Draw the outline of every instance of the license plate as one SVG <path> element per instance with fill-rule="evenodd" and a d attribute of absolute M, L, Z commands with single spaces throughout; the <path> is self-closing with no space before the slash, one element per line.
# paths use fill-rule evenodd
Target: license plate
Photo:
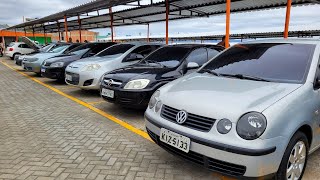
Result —
<path fill-rule="evenodd" d="M 46 69 L 45 68 L 41 68 L 41 72 L 44 73 L 46 72 Z"/>
<path fill-rule="evenodd" d="M 104 96 L 111 98 L 114 98 L 114 91 L 113 90 L 105 89 L 103 88 L 101 92 L 101 95 Z"/>
<path fill-rule="evenodd" d="M 66 75 L 66 80 L 71 81 L 72 81 L 72 76 L 67 74 Z"/>
<path fill-rule="evenodd" d="M 162 128 L 161 127 L 160 137 L 160 141 L 161 141 L 174 147 L 178 149 L 187 153 L 189 152 L 190 146 L 190 138 L 184 136 L 166 129 Z"/>

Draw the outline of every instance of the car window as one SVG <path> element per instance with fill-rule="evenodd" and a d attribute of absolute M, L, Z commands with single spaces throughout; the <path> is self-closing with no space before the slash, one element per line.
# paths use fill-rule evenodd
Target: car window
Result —
<path fill-rule="evenodd" d="M 159 64 L 168 67 L 175 67 L 179 65 L 181 61 L 185 58 L 191 49 L 191 48 L 186 47 L 168 46 L 167 47 L 163 47 L 158 49 L 152 53 L 147 57 L 138 63 L 145 63 L 149 65 L 153 65 L 158 66 Z"/>
<path fill-rule="evenodd" d="M 53 53 L 57 53 L 60 52 L 65 49 L 68 45 L 60 45 L 62 46 L 58 46 L 50 50 L 49 52 Z"/>
<path fill-rule="evenodd" d="M 214 49 L 208 48 L 207 47 L 208 56 L 208 60 L 212 59 L 214 57 L 218 54 L 220 53 L 220 52 Z"/>
<path fill-rule="evenodd" d="M 126 52 L 133 47 L 135 46 L 131 44 L 119 44 L 117 45 L 111 46 L 111 47 L 104 50 L 96 55 L 97 56 L 101 57 L 106 56 L 120 56 Z"/>
<path fill-rule="evenodd" d="M 113 44 L 109 44 L 99 43 L 95 45 L 91 50 L 92 53 L 95 54 L 96 54 L 111 46 Z"/>
<path fill-rule="evenodd" d="M 13 47 L 15 44 L 16 43 L 12 42 L 6 47 Z"/>
<path fill-rule="evenodd" d="M 132 51 L 124 60 L 125 62 L 132 61 L 140 60 L 142 59 L 152 52 L 155 49 L 152 46 L 148 45 L 143 45 L 145 46 L 141 46 Z"/>
<path fill-rule="evenodd" d="M 74 49 L 80 46 L 82 44 L 73 44 L 69 46 L 64 52 L 64 54 L 68 54 Z"/>
<path fill-rule="evenodd" d="M 261 78 L 275 82 L 298 83 L 302 83 L 305 81 L 315 47 L 315 45 L 307 44 L 272 43 L 263 43 L 259 44 L 247 44 L 235 45 L 215 58 L 202 69 L 209 69 L 221 74 L 242 75 L 251 76 Z"/>
<path fill-rule="evenodd" d="M 200 66 L 207 62 L 208 60 L 207 49 L 205 48 L 200 48 L 193 50 L 186 59 L 188 64 L 190 62 L 194 62 L 196 63 Z"/>

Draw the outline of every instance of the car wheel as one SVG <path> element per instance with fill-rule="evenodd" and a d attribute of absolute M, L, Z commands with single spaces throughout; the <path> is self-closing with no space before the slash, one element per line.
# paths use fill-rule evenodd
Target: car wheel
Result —
<path fill-rule="evenodd" d="M 14 60 L 16 55 L 20 55 L 20 53 L 16 53 L 12 55 L 14 56 L 10 59 Z"/>
<path fill-rule="evenodd" d="M 283 157 L 278 171 L 276 175 L 276 179 L 279 180 L 301 180 L 305 170 L 308 158 L 309 146 L 308 140 L 305 134 L 301 132 L 297 132 L 292 138 L 289 143 Z"/>

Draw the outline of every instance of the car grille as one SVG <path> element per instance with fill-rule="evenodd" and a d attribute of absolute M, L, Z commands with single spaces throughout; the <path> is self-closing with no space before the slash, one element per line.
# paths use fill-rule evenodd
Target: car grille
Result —
<path fill-rule="evenodd" d="M 215 122 L 215 119 L 205 117 L 196 115 L 194 114 L 188 113 L 188 115 L 187 119 L 183 124 L 179 124 L 183 126 L 197 130 L 202 131 L 208 132 L 212 127 Z M 178 124 L 178 123 L 176 121 L 176 116 L 177 114 L 180 110 L 175 109 L 171 107 L 164 105 L 163 106 L 161 112 L 161 117 L 170 121 Z"/>
<path fill-rule="evenodd" d="M 246 171 L 246 167 L 241 165 L 234 164 L 211 158 L 192 151 L 190 151 L 186 153 L 178 149 L 164 143 L 159 140 L 159 136 L 147 129 L 147 131 L 152 140 L 158 144 L 161 147 L 171 153 L 181 157 L 192 162 L 205 167 L 210 170 L 229 175 L 234 176 L 242 176 L 244 175 Z"/>
<path fill-rule="evenodd" d="M 122 81 L 108 78 L 104 78 L 103 81 L 104 85 L 111 87 L 120 87 L 121 86 L 123 82 Z"/>
<path fill-rule="evenodd" d="M 72 81 L 66 80 L 67 82 L 74 85 L 78 85 L 79 83 L 79 74 L 72 73 L 68 72 L 65 73 L 71 76 L 72 76 Z"/>

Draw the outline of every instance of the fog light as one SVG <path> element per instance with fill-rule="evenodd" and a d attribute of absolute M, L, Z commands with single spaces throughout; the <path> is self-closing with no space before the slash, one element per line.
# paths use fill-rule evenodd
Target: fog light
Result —
<path fill-rule="evenodd" d="M 157 112 L 161 109 L 162 105 L 162 102 L 159 100 L 156 104 L 155 108 L 155 112 Z"/>
<path fill-rule="evenodd" d="M 85 81 L 83 86 L 89 86 L 93 83 L 93 79 L 92 79 Z"/>
<path fill-rule="evenodd" d="M 217 129 L 219 133 L 223 134 L 227 134 L 232 128 L 232 122 L 230 120 L 226 119 L 222 119 L 218 122 L 217 127 Z"/>

